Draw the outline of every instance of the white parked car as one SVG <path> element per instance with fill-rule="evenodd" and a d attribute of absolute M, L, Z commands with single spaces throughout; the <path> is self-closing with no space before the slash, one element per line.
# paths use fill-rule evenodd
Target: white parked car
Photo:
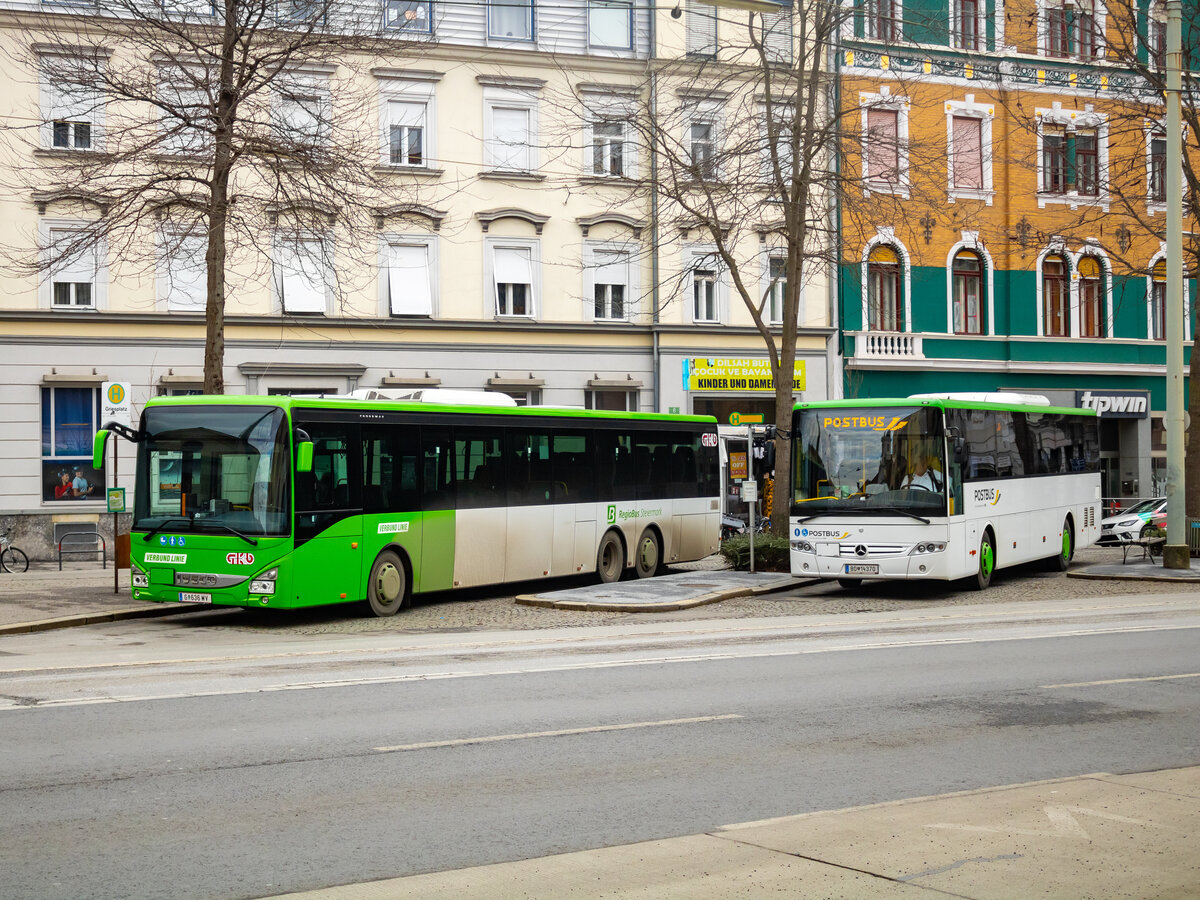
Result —
<path fill-rule="evenodd" d="M 1101 534 L 1096 543 L 1103 545 L 1111 545 L 1123 543 L 1140 538 L 1145 528 L 1152 525 L 1165 528 L 1167 501 L 1164 497 L 1142 501 L 1115 515 L 1104 518 L 1101 522 Z"/>

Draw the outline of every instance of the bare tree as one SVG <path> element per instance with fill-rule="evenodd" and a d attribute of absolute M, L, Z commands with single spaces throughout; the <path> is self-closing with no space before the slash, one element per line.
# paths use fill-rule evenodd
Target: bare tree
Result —
<path fill-rule="evenodd" d="M 399 189 L 374 173 L 383 151 L 373 117 L 374 97 L 357 70 L 396 50 L 406 20 L 420 4 L 387 4 L 396 21 L 385 23 L 378 4 L 359 7 L 329 0 L 107 0 L 99 10 L 43 13 L 29 23 L 29 68 L 41 85 L 40 123 L 24 133 L 26 143 L 36 148 L 34 165 L 18 169 L 17 177 L 38 202 L 90 207 L 92 214 L 31 262 L 26 249 L 9 248 L 11 266 L 43 274 L 66 261 L 104 250 L 126 268 L 139 266 L 178 278 L 200 275 L 194 256 L 203 248 L 206 326 L 204 391 L 223 393 L 224 318 L 231 273 L 252 276 L 270 270 L 272 255 L 302 275 L 326 278 L 338 290 L 329 262 L 334 234 L 366 233 L 375 210 L 397 202 Z"/>

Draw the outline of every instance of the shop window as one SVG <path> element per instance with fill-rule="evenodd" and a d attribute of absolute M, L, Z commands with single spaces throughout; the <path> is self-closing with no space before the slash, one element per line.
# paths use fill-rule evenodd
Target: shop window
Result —
<path fill-rule="evenodd" d="M 1042 269 L 1043 334 L 1047 336 L 1063 337 L 1070 335 L 1069 306 L 1069 269 L 1066 261 L 1062 256 L 1050 255 L 1043 260 Z"/>
<path fill-rule="evenodd" d="M 74 501 L 101 500 L 104 495 L 104 470 L 92 467 L 92 445 L 99 419 L 99 391 L 93 387 L 53 387 L 41 388 L 42 458 L 42 501 Z"/>
<path fill-rule="evenodd" d="M 904 300 L 901 282 L 901 261 L 898 252 L 891 245 L 879 244 L 871 250 L 868 260 L 868 329 L 872 331 L 887 331 L 898 332 L 905 331 L 904 310 Z"/>
<path fill-rule="evenodd" d="M 960 250 L 952 262 L 952 310 L 954 334 L 980 335 L 985 333 L 983 277 L 983 262 L 979 254 L 969 250 Z"/>
<path fill-rule="evenodd" d="M 1078 265 L 1080 334 L 1084 337 L 1101 338 L 1106 337 L 1106 289 L 1103 266 L 1098 258 L 1090 256 L 1081 257 Z"/>

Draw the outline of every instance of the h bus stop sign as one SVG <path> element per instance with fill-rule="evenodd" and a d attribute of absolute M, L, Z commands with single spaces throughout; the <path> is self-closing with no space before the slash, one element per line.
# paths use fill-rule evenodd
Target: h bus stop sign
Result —
<path fill-rule="evenodd" d="M 130 384 L 125 382 L 105 382 L 102 386 L 101 411 L 100 423 L 101 427 L 108 422 L 113 421 L 128 427 L 132 427 L 132 403 L 130 391 Z"/>

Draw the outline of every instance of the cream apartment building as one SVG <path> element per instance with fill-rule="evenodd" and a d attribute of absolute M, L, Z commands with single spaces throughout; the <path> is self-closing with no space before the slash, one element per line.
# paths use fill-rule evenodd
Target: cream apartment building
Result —
<path fill-rule="evenodd" d="M 297 77 L 305 92 L 272 99 L 270 115 L 302 128 L 329 86 L 351 84 L 362 101 L 353 108 L 370 171 L 385 188 L 369 216 L 346 223 L 332 204 L 327 235 L 283 233 L 287 210 L 272 213 L 257 240 L 231 237 L 223 364 L 226 394 L 343 393 L 365 387 L 474 389 L 506 392 L 522 403 L 650 411 L 745 413 L 769 409 L 771 393 L 695 376 L 699 366 L 766 362 L 763 341 L 699 230 L 661 213 L 649 187 L 656 168 L 639 122 L 656 103 L 677 103 L 678 93 L 655 77 L 655 56 L 689 54 L 689 30 L 716 28 L 746 13 L 693 5 L 673 10 L 625 0 L 572 0 L 540 5 L 380 0 L 378 39 L 373 56 L 308 61 Z M 136 253 L 164 240 L 154 221 L 146 224 L 144 239 L 118 252 L 104 245 L 58 260 L 54 248 L 95 217 L 111 214 L 96 197 L 61 191 L 48 173 L 104 150 L 117 113 L 102 100 L 83 107 L 57 93 L 40 61 L 79 51 L 89 10 L 64 6 L 34 21 L 12 5 L 0 17 L 3 74 L 9 85 L 0 182 L 0 243 L 8 260 L 0 279 L 0 521 L 35 558 L 51 558 L 53 542 L 66 530 L 110 529 L 102 495 L 114 472 L 92 470 L 89 457 L 104 382 L 128 382 L 135 415 L 150 396 L 201 390 L 205 331 L 204 242 L 185 235 L 149 264 Z M 825 349 L 831 337 L 827 283 L 818 273 L 804 284 L 797 358 L 806 399 L 824 399 L 833 382 Z M 778 254 L 767 226 L 779 213 L 764 207 L 758 230 L 746 223 L 741 272 L 768 293 L 778 289 Z M 736 84 L 701 107 L 719 146 L 720 108 L 736 91 Z M 132 490 L 133 450 L 123 445 L 117 483 Z M 127 49 L 90 45 L 117 64 Z M 418 25 L 386 44 L 394 21 Z M 47 263 L 37 275 L 17 270 L 34 258 Z"/>

